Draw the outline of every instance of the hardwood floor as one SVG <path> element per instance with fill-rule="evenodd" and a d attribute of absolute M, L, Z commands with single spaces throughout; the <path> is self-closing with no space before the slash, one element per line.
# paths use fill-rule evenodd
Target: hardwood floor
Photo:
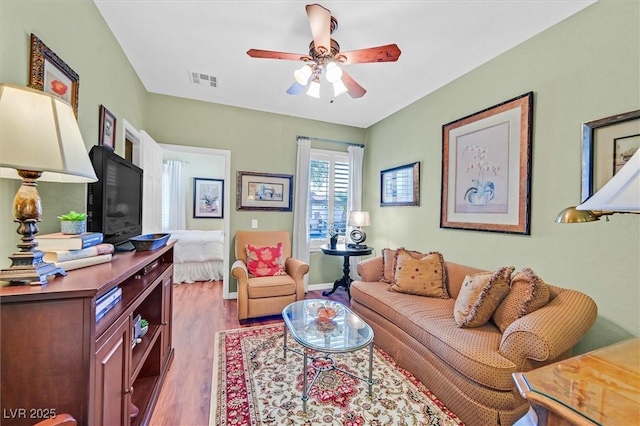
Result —
<path fill-rule="evenodd" d="M 198 282 L 191 284 L 174 285 L 173 328 L 173 345 L 175 349 L 175 355 L 162 387 L 156 407 L 150 421 L 150 425 L 183 426 L 205 426 L 209 424 L 210 397 L 215 390 L 212 386 L 214 339 L 217 331 L 281 322 L 282 316 L 275 316 L 248 320 L 240 324 L 237 318 L 236 300 L 226 300 L 222 298 L 222 282 Z M 335 300 L 349 306 L 347 292 L 341 287 L 333 295 L 328 297 L 322 296 L 321 291 L 311 291 L 306 294 L 306 299 L 317 298 Z"/>

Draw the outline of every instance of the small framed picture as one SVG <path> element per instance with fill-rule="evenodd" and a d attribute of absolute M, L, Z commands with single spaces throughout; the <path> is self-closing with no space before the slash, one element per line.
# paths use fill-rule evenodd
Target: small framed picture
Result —
<path fill-rule="evenodd" d="M 60 98 L 71 105 L 77 119 L 78 116 L 79 82 L 79 75 L 72 69 L 39 39 L 35 34 L 31 34 L 30 81 L 30 86 L 35 89 L 40 90 Z"/>
<path fill-rule="evenodd" d="M 415 162 L 409 164 L 381 171 L 380 174 L 380 206 L 420 206 L 420 162 Z"/>
<path fill-rule="evenodd" d="M 107 109 L 102 105 L 100 105 L 99 114 L 99 136 L 98 145 L 106 147 L 115 150 L 116 139 L 116 119 L 114 115 Z"/>
<path fill-rule="evenodd" d="M 248 172 L 244 171 L 237 171 L 237 210 L 261 210 L 292 211 L 292 201 L 293 179 L 293 175 Z"/>
<path fill-rule="evenodd" d="M 583 202 L 605 185 L 629 160 L 640 147 L 640 109 L 583 123 L 582 128 L 582 179 L 581 198 Z"/>
<path fill-rule="evenodd" d="M 193 195 L 193 218 L 223 218 L 224 183 L 224 180 L 219 179 L 199 178 L 194 178 Z"/>

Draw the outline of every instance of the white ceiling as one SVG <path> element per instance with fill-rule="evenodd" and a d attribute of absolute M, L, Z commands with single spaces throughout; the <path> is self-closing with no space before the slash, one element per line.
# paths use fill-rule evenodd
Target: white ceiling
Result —
<path fill-rule="evenodd" d="M 493 58 L 593 3 L 589 0 L 397 1 L 326 1 L 319 3 L 330 10 L 340 25 L 332 35 L 345 51 L 396 43 L 403 52 L 397 62 L 346 65 L 345 70 L 368 91 L 361 99 L 353 99 L 347 94 L 334 98 L 329 84 L 324 81 L 321 100 L 303 94 L 294 96 L 285 93 L 293 83 L 293 71 L 301 66 L 301 62 L 266 59 L 252 59 L 245 53 L 251 48 L 306 54 L 312 38 L 304 6 L 312 2 L 267 0 L 255 1 L 173 0 L 93 0 L 146 88 L 150 92 L 365 128 L 383 119 Z M 190 84 L 189 70 L 218 77 L 218 88 Z"/>

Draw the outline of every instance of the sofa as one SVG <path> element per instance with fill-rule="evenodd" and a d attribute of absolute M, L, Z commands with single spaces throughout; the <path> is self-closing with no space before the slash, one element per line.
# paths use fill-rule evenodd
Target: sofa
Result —
<path fill-rule="evenodd" d="M 529 410 L 528 402 L 520 396 L 511 373 L 528 371 L 569 357 L 573 347 L 584 335 L 594 323 L 597 315 L 597 306 L 590 297 L 580 292 L 547 284 L 549 303 L 515 320 L 502 332 L 492 320 L 478 327 L 460 328 L 454 317 L 454 305 L 467 276 L 488 271 L 443 260 L 443 276 L 448 298 L 436 298 L 390 291 L 390 283 L 382 281 L 384 264 L 383 255 L 360 262 L 356 269 L 362 279 L 351 283 L 351 309 L 372 327 L 375 334 L 374 343 L 393 358 L 399 366 L 409 371 L 437 396 L 444 405 L 468 425 L 511 425 Z"/>

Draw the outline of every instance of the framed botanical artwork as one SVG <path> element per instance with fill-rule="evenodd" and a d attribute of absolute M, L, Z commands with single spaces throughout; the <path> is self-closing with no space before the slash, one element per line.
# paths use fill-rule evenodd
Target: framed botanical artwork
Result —
<path fill-rule="evenodd" d="M 223 218 L 224 183 L 224 180 L 220 179 L 199 178 L 195 177 L 193 181 L 193 218 Z"/>
<path fill-rule="evenodd" d="M 116 138 L 116 117 L 106 108 L 102 105 L 100 105 L 99 112 L 99 134 L 98 145 L 106 147 L 115 150 Z"/>
<path fill-rule="evenodd" d="M 77 118 L 78 114 L 79 84 L 79 75 L 74 71 L 35 35 L 31 33 L 30 81 L 30 86 L 35 89 L 40 90 L 58 97 L 62 99 L 71 105 Z"/>
<path fill-rule="evenodd" d="M 582 181 L 581 196 L 583 202 L 603 186 L 619 171 L 640 147 L 640 109 L 583 123 L 582 128 Z"/>
<path fill-rule="evenodd" d="M 391 206 L 420 206 L 420 162 L 415 162 L 405 165 L 380 171 L 380 207 Z"/>
<path fill-rule="evenodd" d="M 530 187 L 533 107 L 533 93 L 530 92 L 447 124 L 443 125 L 443 160 L 442 171 L 441 228 L 447 228 L 530 235 Z"/>
<path fill-rule="evenodd" d="M 261 210 L 292 211 L 292 203 L 293 175 L 248 172 L 244 171 L 237 171 L 237 210 Z"/>

